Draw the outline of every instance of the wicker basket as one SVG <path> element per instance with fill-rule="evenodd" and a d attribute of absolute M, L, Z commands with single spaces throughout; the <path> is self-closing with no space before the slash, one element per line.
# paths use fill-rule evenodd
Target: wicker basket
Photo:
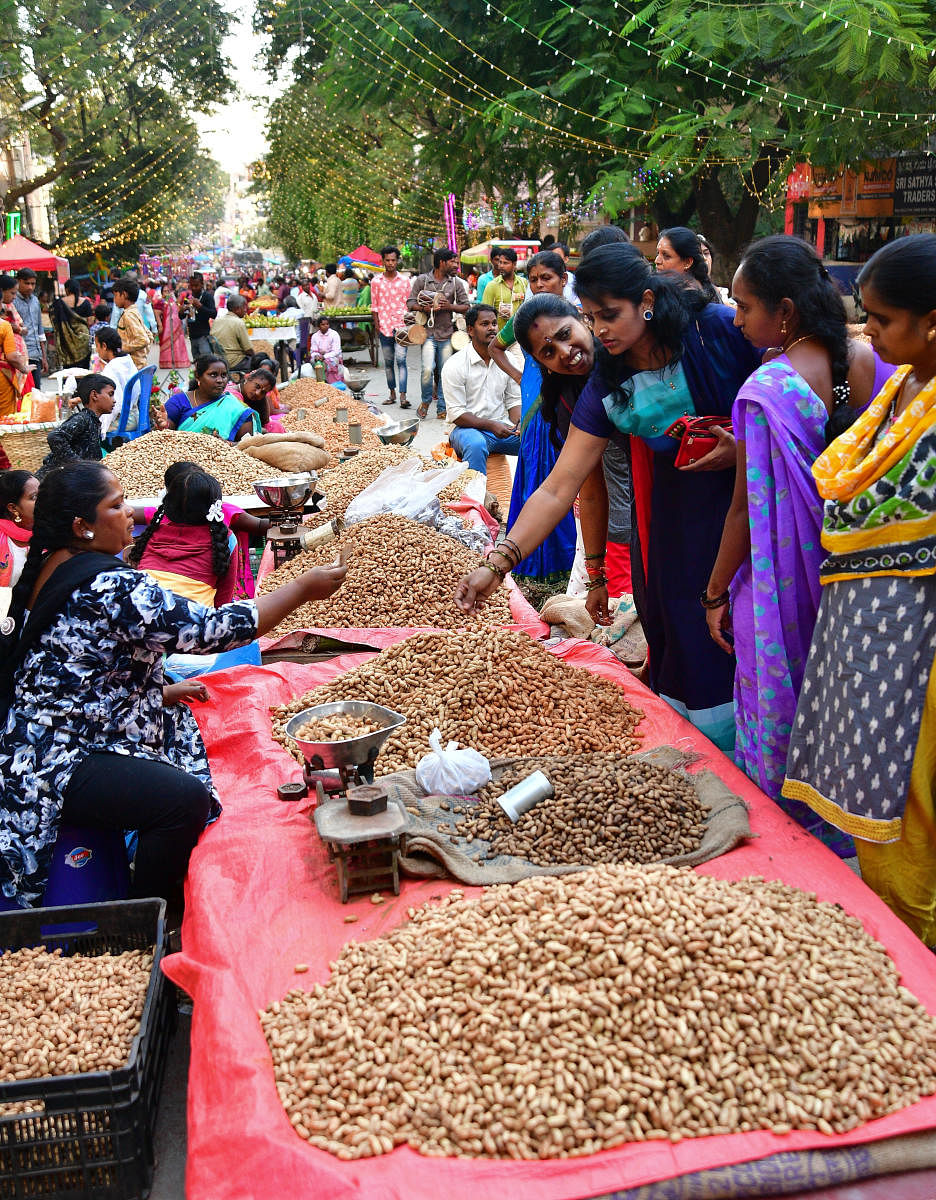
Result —
<path fill-rule="evenodd" d="M 34 471 L 40 467 L 49 450 L 47 433 L 58 426 L 56 422 L 17 425 L 0 425 L 0 441 L 13 468 Z"/>

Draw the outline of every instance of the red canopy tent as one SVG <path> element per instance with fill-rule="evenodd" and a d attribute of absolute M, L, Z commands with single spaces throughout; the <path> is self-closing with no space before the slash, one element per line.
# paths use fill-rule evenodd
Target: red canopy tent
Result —
<path fill-rule="evenodd" d="M 69 278 L 70 271 L 67 259 L 59 257 L 21 235 L 17 234 L 0 245 L 0 272 L 10 272 L 26 267 L 36 270 L 55 272 L 60 283 Z"/>
<path fill-rule="evenodd" d="M 380 255 L 365 245 L 367 244 L 362 244 L 356 249 L 350 252 L 349 257 L 355 265 L 361 264 L 366 266 L 379 267 L 382 265 L 382 260 Z"/>

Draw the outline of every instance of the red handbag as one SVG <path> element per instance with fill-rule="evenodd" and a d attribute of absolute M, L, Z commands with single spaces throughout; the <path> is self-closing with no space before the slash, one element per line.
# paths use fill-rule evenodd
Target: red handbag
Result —
<path fill-rule="evenodd" d="M 713 432 L 713 426 L 718 426 L 731 435 L 733 431 L 731 418 L 724 416 L 712 416 L 694 417 L 684 416 L 677 419 L 666 431 L 666 435 L 676 439 L 680 442 L 674 464 L 678 468 L 693 464 L 718 447 L 718 436 Z"/>

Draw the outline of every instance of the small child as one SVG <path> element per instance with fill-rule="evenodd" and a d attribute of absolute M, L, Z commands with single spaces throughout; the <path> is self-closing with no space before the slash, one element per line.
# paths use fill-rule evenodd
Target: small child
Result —
<path fill-rule="evenodd" d="M 111 305 L 106 303 L 99 303 L 95 305 L 93 312 L 94 319 L 89 328 L 89 337 L 92 353 L 94 349 L 95 336 L 100 329 L 105 328 L 110 328 L 109 324 L 112 310 Z"/>
<path fill-rule="evenodd" d="M 50 450 L 36 476 L 41 480 L 53 468 L 68 462 L 84 459 L 98 461 L 102 458 L 101 417 L 112 412 L 115 404 L 115 390 L 114 381 L 100 374 L 88 374 L 77 382 L 76 393 L 83 406 L 59 427 L 47 435 Z"/>
<path fill-rule="evenodd" d="M 163 588 L 207 606 L 220 606 L 229 602 L 234 594 L 237 571 L 236 538 L 228 531 L 223 515 L 221 485 L 217 479 L 193 463 L 175 464 L 166 472 L 166 495 L 145 530 L 140 535 L 126 557 L 129 562 L 145 571 Z"/>

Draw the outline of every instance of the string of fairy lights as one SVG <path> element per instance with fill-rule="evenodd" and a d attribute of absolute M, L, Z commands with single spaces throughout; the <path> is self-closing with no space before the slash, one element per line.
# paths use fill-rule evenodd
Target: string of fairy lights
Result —
<path fill-rule="evenodd" d="M 673 178 L 680 167 L 697 168 L 700 157 L 679 151 L 687 133 L 660 129 L 653 134 L 668 168 L 655 174 L 649 162 L 662 158 L 657 150 L 623 147 L 608 139 L 619 134 L 644 136 L 649 132 L 609 114 L 590 112 L 524 80 L 457 36 L 417 0 L 406 2 L 437 40 L 448 40 L 463 53 L 448 56 L 425 41 L 379 0 L 347 0 L 324 15 L 324 26 L 334 33 L 335 56 L 417 89 L 439 105 L 440 119 L 463 113 L 486 124 L 504 124 L 533 133 L 547 148 L 585 147 L 590 154 L 631 158 L 648 165 L 633 170 L 634 189 L 645 195 Z M 635 10 L 622 0 L 612 0 L 612 8 L 626 19 L 616 27 L 581 9 L 573 0 L 557 0 L 557 5 L 571 21 L 624 44 L 658 64 L 660 70 L 697 77 L 726 98 L 724 112 L 709 110 L 705 118 L 711 127 L 734 127 L 738 117 L 730 108 L 731 99 L 768 106 L 779 113 L 805 113 L 836 124 L 880 126 L 904 132 L 936 122 L 936 113 L 915 113 L 845 105 L 789 90 L 779 80 L 761 80 L 726 66 L 658 27 L 652 9 Z M 69 221 L 79 228 L 121 210 L 118 220 L 97 235 L 65 243 L 66 253 L 81 253 L 76 247 L 99 248 L 152 230 L 174 206 L 171 197 L 151 197 L 134 210 L 133 201 L 147 185 L 145 178 L 132 187 L 136 175 L 169 168 L 191 152 L 175 126 L 171 143 L 142 167 L 117 153 L 97 158 L 96 166 L 112 167 L 107 179 L 76 190 L 69 203 Z M 346 163 L 347 182 L 328 179 L 328 194 L 350 213 L 356 183 L 394 185 L 412 175 L 415 163 L 384 155 L 375 180 L 375 160 L 365 149 L 320 138 L 321 148 L 331 154 L 331 161 L 299 155 L 299 160 L 314 169 L 333 167 L 336 154 Z M 698 119 L 699 112 L 645 91 L 647 83 L 624 82 L 565 49 L 562 42 L 535 32 L 492 0 L 478 0 L 489 19 L 498 18 L 547 55 L 594 78 L 597 84 L 637 90 L 642 102 L 678 115 Z M 921 64 L 936 57 L 936 48 L 924 41 L 874 28 L 866 13 L 859 18 L 834 11 L 834 0 L 787 0 L 788 11 L 806 10 L 810 17 L 897 47 Z M 449 190 L 444 181 L 419 183 L 420 195 L 387 207 L 376 206 L 369 195 L 367 210 L 387 219 L 399 219 L 405 206 L 407 220 L 425 224 L 425 233 L 442 227 L 442 203 Z M 779 171 L 775 161 L 768 185 L 760 188 L 752 174 L 757 158 L 743 154 L 706 157 L 708 165 L 735 167 L 747 189 L 768 205 L 775 202 Z M 463 210 L 466 226 L 486 208 L 496 217 L 516 216 L 529 220 L 539 211 L 534 201 L 490 202 Z M 101 30 L 80 33 L 68 50 L 69 69 L 92 60 L 99 51 Z M 508 98 L 460 69 L 468 57 L 493 82 L 502 81 L 516 93 Z M 568 218 L 595 211 L 601 200 L 595 192 L 563 215 Z M 210 198 L 180 203 L 180 215 L 208 210 Z M 165 23 L 166 34 L 191 15 L 180 10 Z M 133 3 L 111 8 L 112 18 L 129 17 Z M 177 181 L 181 187 L 199 184 L 195 171 Z M 580 123 L 575 130 L 559 123 L 567 115 Z M 305 39 L 301 2 L 297 20 L 299 34 Z M 596 133 L 581 132 L 581 122 L 590 122 Z M 671 138 L 677 151 L 671 156 L 664 147 Z M 301 195 L 312 202 L 311 182 Z M 439 199 L 438 212 L 431 207 L 430 197 Z M 160 129 L 148 125 L 151 136 Z"/>

